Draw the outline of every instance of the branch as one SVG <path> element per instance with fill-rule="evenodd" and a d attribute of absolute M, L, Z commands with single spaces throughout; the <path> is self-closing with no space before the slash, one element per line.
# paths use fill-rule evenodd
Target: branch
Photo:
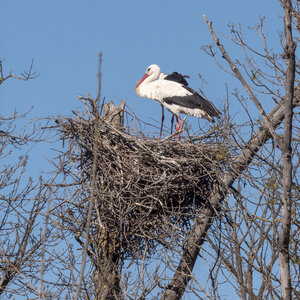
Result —
<path fill-rule="evenodd" d="M 90 225 L 92 217 L 92 211 L 94 204 L 96 196 L 96 172 L 98 152 L 98 146 L 99 124 L 99 105 L 100 101 L 101 83 L 101 72 L 102 54 L 100 51 L 99 57 L 99 61 L 98 84 L 98 92 L 96 102 L 97 100 L 97 108 L 94 113 L 95 117 L 94 130 L 95 134 L 93 148 L 93 161 L 91 175 L 91 194 L 89 198 L 87 221 L 86 227 L 85 238 L 85 242 L 83 250 L 82 261 L 80 275 L 76 296 L 75 300 L 79 299 L 81 292 L 81 282 L 83 281 L 84 273 L 86 262 L 86 255 L 88 251 L 89 239 Z"/>
<path fill-rule="evenodd" d="M 227 195 L 230 188 L 234 182 L 251 163 L 255 155 L 271 136 L 269 130 L 269 126 L 275 129 L 281 124 L 285 116 L 285 110 L 284 103 L 286 102 L 285 98 L 276 105 L 268 116 L 268 118 L 272 122 L 269 124 L 264 123 L 252 137 L 245 146 L 232 164 L 231 169 L 222 176 L 219 181 L 220 185 L 215 185 L 209 199 L 207 199 L 207 206 L 203 208 L 203 209 L 197 218 L 184 248 L 181 260 L 173 277 L 172 281 L 167 288 L 164 295 L 163 294 L 162 299 L 167 300 L 180 299 L 184 293 L 187 285 L 192 276 L 192 271 L 194 267 L 196 260 L 203 245 L 208 231 L 213 221 L 220 209 L 220 205 Z M 300 83 L 295 89 L 293 102 L 293 106 L 300 106 Z"/>
<path fill-rule="evenodd" d="M 282 144 L 275 132 L 274 128 L 272 127 L 271 122 L 261 105 L 261 104 L 256 97 L 252 91 L 250 86 L 249 86 L 236 65 L 230 58 L 223 46 L 221 45 L 219 40 L 216 36 L 214 31 L 212 27 L 212 22 L 208 21 L 206 15 L 202 15 L 205 20 L 210 30 L 210 32 L 216 44 L 220 50 L 222 54 L 224 59 L 227 61 L 230 67 L 245 89 L 256 106 L 262 116 L 265 123 L 268 128 L 269 131 L 279 147 L 280 149 Z"/>
<path fill-rule="evenodd" d="M 39 76 L 39 74 L 35 72 L 32 71 L 34 61 L 32 58 L 32 61 L 28 71 L 24 71 L 24 72 L 20 74 L 22 76 L 16 76 L 12 74 L 12 71 L 9 75 L 5 76 L 4 77 L 3 71 L 2 62 L 0 59 L 0 85 L 5 81 L 10 78 L 14 78 L 20 80 L 26 81 L 30 79 L 33 79 Z"/>
<path fill-rule="evenodd" d="M 292 131 L 293 103 L 295 74 L 295 52 L 296 46 L 292 36 L 292 19 L 291 0 L 285 0 L 283 4 L 284 10 L 284 30 L 286 41 L 284 56 L 286 59 L 287 68 L 286 73 L 286 99 L 284 107 L 285 113 L 284 136 L 284 141 L 282 150 L 283 170 L 282 220 L 279 241 L 279 254 L 280 276 L 281 291 L 283 300 L 288 300 L 292 299 L 291 286 L 291 280 L 289 263 L 290 259 L 289 254 L 289 248 L 291 224 L 291 194 L 292 172 L 292 147 L 291 149 Z"/>

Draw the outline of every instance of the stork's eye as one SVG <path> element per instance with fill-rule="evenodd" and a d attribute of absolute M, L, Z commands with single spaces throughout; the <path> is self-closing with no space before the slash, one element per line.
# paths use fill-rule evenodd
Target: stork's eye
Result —
<path fill-rule="evenodd" d="M 148 72 L 152 69 L 150 68 L 148 68 L 147 71 Z"/>

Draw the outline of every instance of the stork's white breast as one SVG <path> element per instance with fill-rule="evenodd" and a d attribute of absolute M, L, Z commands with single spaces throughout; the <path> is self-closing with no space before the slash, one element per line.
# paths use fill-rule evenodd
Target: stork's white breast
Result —
<path fill-rule="evenodd" d="M 146 84 L 142 84 L 137 88 L 136 92 L 139 96 L 157 100 L 161 102 L 162 102 L 164 98 L 172 97 L 177 96 L 181 97 L 180 96 L 184 97 L 185 96 L 191 95 L 193 94 L 181 86 L 183 85 L 176 82 L 171 81 L 167 80 L 155 80 L 157 81 L 150 82 Z"/>

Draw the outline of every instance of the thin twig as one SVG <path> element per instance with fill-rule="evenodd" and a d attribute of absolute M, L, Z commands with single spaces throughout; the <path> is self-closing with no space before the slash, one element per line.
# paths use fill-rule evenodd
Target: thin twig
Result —
<path fill-rule="evenodd" d="M 99 107 L 101 91 L 101 71 L 102 55 L 100 51 L 99 60 L 98 86 L 97 103 L 97 109 L 95 112 L 94 132 L 95 134 L 93 142 L 94 142 L 93 149 L 93 159 L 91 177 L 91 194 L 89 200 L 88 214 L 87 217 L 85 237 L 85 242 L 83 250 L 81 270 L 80 273 L 80 277 L 77 290 L 76 297 L 75 299 L 78 300 L 81 293 L 81 282 L 83 281 L 84 273 L 86 262 L 86 258 L 89 242 L 90 222 L 91 224 L 92 210 L 95 202 L 96 188 L 96 171 L 97 165 L 98 147 L 99 125 L 99 118 L 100 120 L 99 111 Z"/>

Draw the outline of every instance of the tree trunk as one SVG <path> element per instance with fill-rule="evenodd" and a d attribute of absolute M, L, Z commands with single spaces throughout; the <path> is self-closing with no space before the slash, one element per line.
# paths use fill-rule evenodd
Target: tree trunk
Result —
<path fill-rule="evenodd" d="M 289 260 L 290 260 L 289 253 L 290 232 L 291 224 L 291 194 L 292 172 L 292 151 L 291 147 L 292 131 L 293 102 L 294 92 L 295 66 L 295 50 L 296 46 L 294 42 L 293 43 L 291 24 L 292 23 L 291 16 L 291 3 L 289 0 L 285 0 L 284 4 L 284 29 L 286 41 L 285 53 L 284 53 L 287 65 L 286 82 L 286 99 L 284 107 L 285 111 L 284 140 L 282 147 L 283 175 L 282 215 L 281 230 L 279 240 L 279 255 L 280 275 L 281 291 L 283 300 L 292 300 L 290 271 Z"/>
<path fill-rule="evenodd" d="M 106 300 L 121 299 L 122 297 L 120 268 L 119 260 L 120 258 L 120 247 L 119 236 L 114 233 L 110 233 L 108 229 L 109 224 L 104 224 L 102 223 L 94 237 L 94 243 L 97 255 L 95 269 L 93 275 L 93 279 L 95 287 L 95 300 Z M 125 101 L 123 101 L 120 106 L 117 106 L 112 102 L 103 105 L 103 119 L 108 122 L 112 123 L 115 127 L 120 129 L 123 128 L 124 122 L 124 113 Z"/>

